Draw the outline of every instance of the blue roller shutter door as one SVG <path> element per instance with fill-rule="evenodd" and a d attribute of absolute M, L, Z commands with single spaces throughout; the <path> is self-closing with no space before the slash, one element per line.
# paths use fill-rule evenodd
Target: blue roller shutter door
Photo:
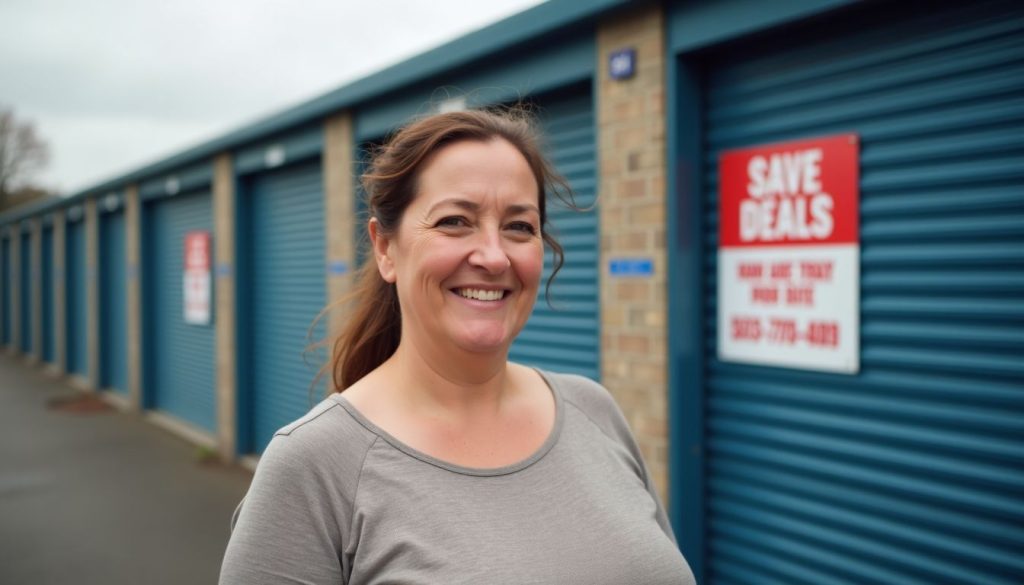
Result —
<path fill-rule="evenodd" d="M 54 305 L 53 272 L 54 268 L 53 259 L 53 228 L 48 226 L 43 228 L 42 237 L 42 259 L 41 263 L 42 271 L 41 277 L 42 291 L 42 316 L 41 320 L 42 328 L 42 341 L 43 361 L 53 363 L 55 351 L 54 342 Z"/>
<path fill-rule="evenodd" d="M 87 302 L 86 295 L 87 285 L 86 262 L 86 236 L 84 222 L 78 221 L 66 224 L 66 250 L 65 254 L 66 270 L 65 282 L 66 326 L 67 369 L 70 374 L 87 375 Z"/>
<path fill-rule="evenodd" d="M 123 211 L 117 211 L 104 214 L 100 217 L 101 331 L 101 387 L 110 388 L 122 393 L 127 393 L 127 333 L 126 312 L 125 223 Z"/>
<path fill-rule="evenodd" d="M 960 6 L 853 11 L 814 30 L 740 45 L 706 61 L 706 299 L 706 402 L 708 583 L 1021 583 L 1024 569 L 1024 468 L 1024 362 L 1020 355 L 1024 326 L 1024 7 L 1019 3 L 971 3 Z M 716 358 L 717 158 L 723 149 L 842 132 L 861 135 L 861 373 L 847 376 L 721 363 Z"/>
<path fill-rule="evenodd" d="M 552 255 L 546 253 L 544 277 L 532 315 L 510 350 L 510 360 L 556 371 L 579 374 L 596 380 L 600 379 L 599 278 L 599 225 L 597 208 L 582 212 L 572 211 L 555 199 L 547 201 L 547 209 L 555 234 L 565 251 L 565 262 L 551 289 L 551 306 L 545 296 L 545 288 L 552 271 Z M 590 207 L 596 202 L 596 156 L 593 103 L 589 85 L 564 97 L 538 100 L 546 150 L 557 171 L 567 179 L 580 207 Z"/>
<path fill-rule="evenodd" d="M 248 348 L 242 374 L 251 390 L 249 431 L 245 449 L 251 452 L 261 453 L 277 429 L 308 412 L 312 402 L 320 401 L 324 392 L 323 382 L 314 391 L 310 388 L 321 358 L 310 356 L 308 365 L 303 354 L 308 344 L 307 333 L 313 321 L 326 304 L 324 210 L 321 166 L 318 161 L 256 175 L 246 182 L 244 201 L 247 228 L 245 249 L 250 286 L 246 287 L 248 313 L 245 338 Z M 313 339 L 321 339 L 325 329 L 318 326 Z"/>
<path fill-rule="evenodd" d="M 143 274 L 145 311 L 144 329 L 146 404 L 206 431 L 215 430 L 215 337 L 214 324 L 204 325 L 187 324 L 184 320 L 183 295 L 184 241 L 186 233 L 195 230 L 212 231 L 212 202 L 209 192 L 204 191 L 155 200 L 145 205 L 144 258 Z"/>
<path fill-rule="evenodd" d="M 12 317 L 11 304 L 12 299 L 11 290 L 12 276 L 11 272 L 12 266 L 10 259 L 11 248 L 8 239 L 4 238 L 2 241 L 2 254 L 0 254 L 0 263 L 2 263 L 2 270 L 0 270 L 0 277 L 3 280 L 1 293 L 2 295 L 2 306 L 0 308 L 3 312 L 2 337 L 3 344 L 7 344 L 11 342 L 11 333 L 12 329 L 11 322 Z"/>
<path fill-rule="evenodd" d="M 26 232 L 21 234 L 20 249 L 20 308 L 21 338 L 20 343 L 21 351 L 27 354 L 32 352 L 32 320 L 31 316 L 32 296 L 31 292 L 32 284 L 32 272 L 31 234 Z"/>

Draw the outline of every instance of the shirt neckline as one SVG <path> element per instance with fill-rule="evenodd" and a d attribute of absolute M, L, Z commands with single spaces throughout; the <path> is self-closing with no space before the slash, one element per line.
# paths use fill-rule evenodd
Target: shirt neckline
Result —
<path fill-rule="evenodd" d="M 552 394 L 555 404 L 555 421 L 545 442 L 533 453 L 520 461 L 504 466 L 492 468 L 479 468 L 463 466 L 440 459 L 416 449 L 401 441 L 368 419 L 341 393 L 332 394 L 332 398 L 361 425 L 404 454 L 439 468 L 463 475 L 486 477 L 512 474 L 529 467 L 544 457 L 558 441 L 563 426 L 564 414 L 564 402 L 560 391 L 548 373 L 535 368 Z"/>

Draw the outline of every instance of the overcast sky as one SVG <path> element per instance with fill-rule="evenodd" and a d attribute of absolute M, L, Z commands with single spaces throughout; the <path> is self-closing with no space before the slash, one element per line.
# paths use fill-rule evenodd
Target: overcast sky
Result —
<path fill-rule="evenodd" d="M 51 147 L 51 162 L 36 182 L 67 195 L 164 157 L 332 89 L 537 4 L 540 0 L 381 0 L 356 2 L 349 0 L 174 0 L 170 2 L 127 0 L 0 0 L 0 107 L 13 107 L 17 116 L 32 121 Z"/>

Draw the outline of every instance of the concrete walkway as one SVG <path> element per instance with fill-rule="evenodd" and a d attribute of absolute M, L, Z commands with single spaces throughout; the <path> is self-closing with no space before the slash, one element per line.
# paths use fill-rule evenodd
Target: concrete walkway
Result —
<path fill-rule="evenodd" d="M 239 468 L 202 463 L 199 449 L 137 417 L 113 410 L 85 413 L 48 408 L 52 399 L 72 395 L 70 388 L 13 357 L 0 354 L 0 582 L 6 585 L 93 584 L 215 584 L 229 532 L 230 515 L 249 485 L 251 474 Z"/>

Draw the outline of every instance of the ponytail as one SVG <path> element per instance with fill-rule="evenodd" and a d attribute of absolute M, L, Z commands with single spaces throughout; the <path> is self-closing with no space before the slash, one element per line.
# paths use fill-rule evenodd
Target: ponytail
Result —
<path fill-rule="evenodd" d="M 353 305 L 344 328 L 333 343 L 331 364 L 334 387 L 337 392 L 343 391 L 368 374 L 393 355 L 399 344 L 401 333 L 401 314 L 395 285 L 384 281 L 380 275 L 376 264 L 371 258 L 366 261 L 357 274 L 355 288 L 343 301 L 342 306 Z"/>

